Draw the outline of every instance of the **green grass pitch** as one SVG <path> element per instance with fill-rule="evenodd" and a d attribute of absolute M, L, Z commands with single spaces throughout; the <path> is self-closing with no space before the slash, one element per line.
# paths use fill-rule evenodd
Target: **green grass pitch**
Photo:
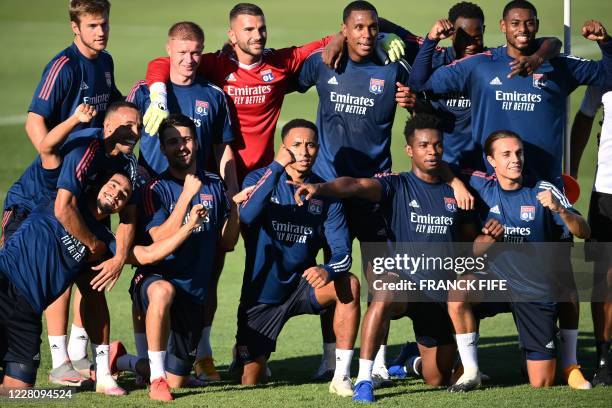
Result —
<path fill-rule="evenodd" d="M 0 49 L 4 56 L 0 62 L 0 197 L 4 197 L 7 190 L 30 162 L 34 154 L 23 128 L 25 113 L 44 66 L 50 58 L 72 41 L 65 0 L 1 0 L 0 5 Z M 456 395 L 424 386 L 420 380 L 400 381 L 395 387 L 377 391 L 378 404 L 386 406 L 610 406 L 612 395 L 610 388 L 583 392 L 572 391 L 563 385 L 543 390 L 531 389 L 520 375 L 516 333 L 511 316 L 505 315 L 483 321 L 480 359 L 483 371 L 493 377 L 492 386 L 466 395 Z M 313 384 L 308 381 L 318 364 L 321 348 L 318 317 L 306 316 L 292 319 L 283 331 L 270 363 L 274 380 L 269 384 L 253 388 L 226 383 L 197 390 L 178 390 L 174 404 L 178 406 L 351 406 L 352 401 L 328 395 L 327 384 Z M 163 54 L 165 37 L 168 27 L 178 20 L 192 20 L 202 25 L 206 33 L 206 50 L 217 50 L 226 38 L 227 14 L 235 2 L 216 0 L 198 1 L 112 0 L 110 50 L 114 58 L 119 89 L 126 95 L 134 82 L 144 77 L 147 60 Z M 266 14 L 269 35 L 268 46 L 277 48 L 306 42 L 338 30 L 341 20 L 341 12 L 348 0 L 317 0 L 303 1 L 259 0 Z M 212 341 L 218 366 L 224 371 L 231 360 L 231 349 L 235 333 L 235 319 L 244 261 L 244 251 L 240 243 L 236 250 L 228 255 L 219 290 L 219 306 L 212 334 Z M 439 0 L 433 3 L 410 0 L 379 0 L 374 2 L 381 14 L 423 36 L 436 19 L 444 17 L 456 0 Z M 599 59 L 598 47 L 578 36 L 580 26 L 588 18 L 601 19 L 612 30 L 612 3 L 598 0 L 575 0 L 573 10 L 573 50 L 576 55 Z M 131 351 L 135 349 L 131 332 L 130 302 L 127 290 L 132 273 L 131 268 L 125 268 L 119 285 L 107 295 L 112 317 L 111 339 L 121 339 Z M 70 404 L 77 406 L 139 406 L 149 403 L 145 389 L 134 389 L 131 377 L 123 376 L 119 382 L 131 391 L 128 397 L 112 398 L 87 392 L 78 394 Z M 562 37 L 562 0 L 533 0 L 539 10 L 540 34 Z M 315 118 L 317 101 L 316 92 L 303 95 L 291 95 L 286 98 L 281 117 L 282 122 L 296 117 Z M 579 358 L 589 379 L 593 364 L 592 329 L 589 307 L 585 302 L 582 308 L 579 343 Z M 495 47 L 504 41 L 497 24 L 505 1 L 480 0 L 487 19 L 486 44 Z M 583 193 L 577 207 L 586 214 L 596 159 L 593 136 L 583 160 L 580 179 Z M 393 137 L 394 171 L 405 170 L 410 165 L 403 153 L 402 127 L 407 115 L 398 110 Z M 411 323 L 405 319 L 392 324 L 388 356 L 393 356 L 406 339 L 413 339 Z M 50 361 L 46 334 L 43 334 L 42 359 L 37 386 L 48 386 L 47 377 Z M 584 89 L 580 88 L 572 96 L 572 116 L 579 105 Z M 359 265 L 359 252 L 355 246 L 355 265 Z"/>

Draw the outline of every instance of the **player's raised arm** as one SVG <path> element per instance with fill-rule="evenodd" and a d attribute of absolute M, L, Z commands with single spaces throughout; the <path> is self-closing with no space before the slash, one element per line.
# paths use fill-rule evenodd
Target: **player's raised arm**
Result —
<path fill-rule="evenodd" d="M 411 87 L 415 90 L 420 91 L 425 89 L 428 80 L 434 71 L 432 64 L 433 56 L 439 41 L 450 37 L 454 32 L 454 26 L 448 19 L 440 19 L 435 22 L 426 37 L 414 61 L 413 67 L 408 84 Z"/>
<path fill-rule="evenodd" d="M 187 222 L 178 229 L 175 233 L 168 237 L 155 242 L 147 246 L 137 245 L 131 250 L 127 263 L 134 265 L 146 265 L 156 263 L 162 260 L 177 250 L 182 244 L 191 234 L 195 229 L 202 225 L 207 215 L 207 211 L 202 204 L 198 204 L 191 208 Z"/>
<path fill-rule="evenodd" d="M 544 188 L 540 187 L 544 191 L 540 191 L 537 195 L 538 200 L 542 206 L 547 208 L 560 218 L 565 225 L 572 234 L 579 238 L 586 239 L 590 237 L 591 231 L 588 223 L 583 217 L 573 210 L 571 205 L 565 196 L 554 186 Z"/>
<path fill-rule="evenodd" d="M 254 186 L 247 199 L 242 202 L 239 209 L 240 221 L 248 225 L 254 223 L 265 207 L 280 177 L 285 170 L 285 167 L 294 162 L 295 158 L 291 152 L 283 144 L 279 148 L 274 161 L 268 166 L 263 169 L 257 170 L 249 174 L 246 178 L 243 185 L 244 188 Z"/>
<path fill-rule="evenodd" d="M 80 104 L 76 109 L 73 115 L 55 127 L 42 138 L 37 148 L 41 158 L 42 167 L 45 169 L 53 169 L 58 168 L 61 164 L 61 157 L 58 151 L 74 127 L 82 123 L 89 123 L 97 113 L 93 105 Z"/>
<path fill-rule="evenodd" d="M 296 190 L 294 196 L 296 203 L 301 206 L 304 200 L 308 200 L 314 196 L 320 195 L 341 198 L 357 197 L 366 199 L 372 202 L 380 202 L 382 189 L 381 183 L 377 180 L 372 178 L 362 178 L 340 177 L 328 182 L 315 184 L 287 182 L 296 186 Z"/>
<path fill-rule="evenodd" d="M 526 56 L 521 55 L 516 58 L 510 63 L 511 71 L 508 75 L 508 79 L 516 75 L 526 76 L 531 75 L 546 61 L 558 56 L 562 46 L 562 42 L 558 39 L 554 37 L 546 37 L 535 40 L 539 47 L 533 54 Z"/>
<path fill-rule="evenodd" d="M 149 232 L 151 239 L 155 242 L 168 238 L 176 233 L 181 226 L 190 204 L 193 196 L 199 192 L 202 185 L 202 183 L 196 175 L 186 174 L 183 189 L 171 213 L 161 225 L 151 228 Z M 150 208 L 156 208 L 152 203 L 155 193 L 153 184 L 149 184 L 144 193 L 145 203 L 149 203 Z"/>

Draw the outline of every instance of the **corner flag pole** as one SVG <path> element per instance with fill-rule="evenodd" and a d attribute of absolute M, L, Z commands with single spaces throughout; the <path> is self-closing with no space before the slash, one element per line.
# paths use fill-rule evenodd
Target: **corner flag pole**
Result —
<path fill-rule="evenodd" d="M 566 112 L 564 138 L 564 160 L 563 171 L 566 175 L 570 173 L 570 153 L 571 148 L 570 133 L 571 126 L 570 119 L 570 111 L 571 107 L 570 98 L 568 94 L 566 102 Z M 564 0 L 564 53 L 571 54 L 571 0 Z"/>

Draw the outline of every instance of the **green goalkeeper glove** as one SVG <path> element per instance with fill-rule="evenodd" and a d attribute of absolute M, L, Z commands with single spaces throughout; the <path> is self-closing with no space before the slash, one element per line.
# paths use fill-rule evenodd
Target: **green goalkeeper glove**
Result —
<path fill-rule="evenodd" d="M 402 58 L 405 54 L 405 44 L 400 37 L 394 34 L 390 33 L 379 33 L 377 41 L 378 54 L 382 56 L 383 54 L 387 56 L 382 60 L 386 65 L 390 62 L 395 62 Z"/>
<path fill-rule="evenodd" d="M 143 124 L 145 128 L 145 132 L 151 136 L 155 135 L 158 131 L 161 122 L 169 116 L 167 105 L 167 97 L 164 85 L 163 90 L 151 90 L 150 97 L 150 104 L 145 113 L 143 120 Z M 152 89 L 156 84 L 153 84 Z"/>

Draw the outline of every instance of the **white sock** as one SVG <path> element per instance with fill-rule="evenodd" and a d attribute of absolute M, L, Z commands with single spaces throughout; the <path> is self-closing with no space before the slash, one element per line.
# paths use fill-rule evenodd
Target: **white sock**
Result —
<path fill-rule="evenodd" d="M 197 349 L 196 360 L 207 356 L 212 356 L 212 350 L 210 342 L 210 337 L 212 326 L 207 326 L 202 329 L 201 336 L 200 340 L 198 344 Z"/>
<path fill-rule="evenodd" d="M 372 381 L 372 370 L 374 365 L 374 361 L 373 360 L 361 359 L 360 357 L 359 362 L 359 369 L 358 376 L 356 382 L 358 383 L 361 381 Z"/>
<path fill-rule="evenodd" d="M 147 341 L 146 334 L 145 332 L 135 332 L 134 335 L 136 348 L 137 352 L 137 356 L 142 359 L 148 359 L 148 345 Z"/>
<path fill-rule="evenodd" d="M 87 347 L 89 338 L 85 329 L 72 324 L 70 334 L 67 350 L 68 350 L 68 355 L 71 361 L 83 359 L 87 357 Z"/>
<path fill-rule="evenodd" d="M 166 378 L 166 372 L 165 374 L 164 364 L 166 353 L 165 349 L 164 351 L 148 351 L 148 355 L 150 368 L 150 381 L 152 382 L 156 379 L 161 377 Z"/>
<path fill-rule="evenodd" d="M 66 345 L 66 334 L 61 336 L 48 336 L 49 344 L 51 353 L 52 361 L 52 368 L 56 368 L 62 365 L 65 361 L 69 360 Z"/>
<path fill-rule="evenodd" d="M 91 343 L 92 354 L 94 358 L 94 362 L 96 371 L 96 377 L 97 379 L 101 378 L 105 376 L 110 376 L 109 358 L 110 356 L 110 345 L 99 345 Z"/>
<path fill-rule="evenodd" d="M 323 343 L 323 351 L 322 362 L 324 362 L 328 370 L 334 370 L 336 366 L 336 342 L 332 343 Z"/>
<path fill-rule="evenodd" d="M 461 360 L 465 371 L 472 369 L 478 369 L 477 349 L 478 333 L 472 332 L 473 333 L 457 334 L 456 337 L 456 341 Z"/>
<path fill-rule="evenodd" d="M 336 363 L 334 375 L 335 378 L 341 378 L 345 376 L 350 377 L 350 368 L 351 362 L 353 355 L 353 350 L 335 349 L 336 360 L 335 361 Z"/>
<path fill-rule="evenodd" d="M 577 365 L 577 358 L 576 353 L 577 345 L 578 329 L 560 329 L 561 337 L 561 358 L 562 368 L 565 368 L 571 365 Z"/>
<path fill-rule="evenodd" d="M 117 360 L 116 364 L 119 371 L 127 371 L 136 372 L 136 363 L 141 359 L 137 356 L 129 354 L 121 355 Z"/>
<path fill-rule="evenodd" d="M 377 367 L 386 367 L 386 350 L 387 346 L 385 345 L 380 345 L 380 346 L 374 360 L 374 365 Z"/>

